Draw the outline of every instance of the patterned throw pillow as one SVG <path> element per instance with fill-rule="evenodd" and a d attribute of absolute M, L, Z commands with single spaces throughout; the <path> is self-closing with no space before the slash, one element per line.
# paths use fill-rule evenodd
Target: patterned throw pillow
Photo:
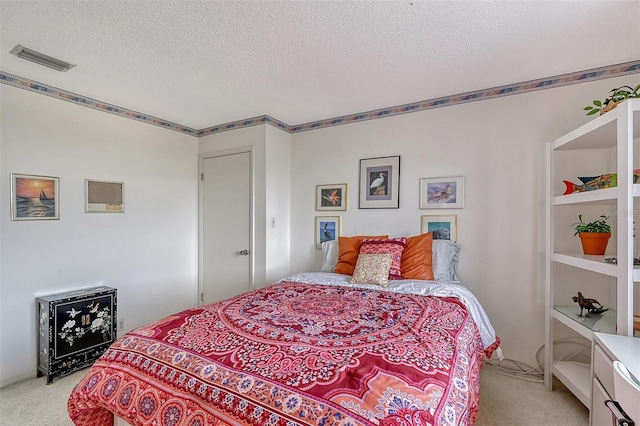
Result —
<path fill-rule="evenodd" d="M 354 271 L 353 276 L 350 282 L 360 284 L 373 284 L 385 287 L 388 285 L 389 270 L 392 263 L 393 254 L 360 254 L 357 259 L 356 265 Z"/>
<path fill-rule="evenodd" d="M 392 254 L 392 263 L 389 271 L 389 275 L 388 279 L 393 280 L 399 280 L 403 279 L 401 268 L 402 255 L 406 247 L 406 237 L 402 237 L 396 238 L 382 240 L 378 239 L 364 239 L 360 247 L 359 255 L 366 254 Z"/>
<path fill-rule="evenodd" d="M 334 270 L 335 273 L 350 275 L 352 275 L 356 264 L 362 240 L 365 239 L 388 239 L 388 234 L 383 236 L 364 236 L 342 237 L 338 237 L 339 242 L 338 245 L 338 260 Z"/>

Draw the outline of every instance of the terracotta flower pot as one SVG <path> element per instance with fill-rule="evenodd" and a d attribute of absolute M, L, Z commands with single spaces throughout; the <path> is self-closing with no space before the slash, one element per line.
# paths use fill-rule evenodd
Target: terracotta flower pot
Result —
<path fill-rule="evenodd" d="M 608 242 L 611 236 L 611 233 L 600 233 L 584 232 L 580 232 L 579 235 L 582 244 L 584 255 L 604 255 L 607 247 Z"/>

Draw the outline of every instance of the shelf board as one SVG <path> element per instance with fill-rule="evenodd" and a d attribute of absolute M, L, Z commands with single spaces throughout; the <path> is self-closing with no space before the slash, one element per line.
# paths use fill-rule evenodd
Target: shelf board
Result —
<path fill-rule="evenodd" d="M 581 253 L 553 253 L 552 258 L 553 261 L 589 271 L 595 272 L 614 277 L 618 277 L 618 265 L 616 264 L 605 262 L 605 258 L 611 257 L 615 257 L 615 254 L 607 254 L 603 256 L 599 255 L 585 255 Z M 640 282 L 640 267 L 634 265 L 633 274 L 633 282 Z"/>
<path fill-rule="evenodd" d="M 554 361 L 553 366 L 553 373 L 586 407 L 590 407 L 591 376 L 590 365 L 564 361 Z"/>
<path fill-rule="evenodd" d="M 605 256 L 597 255 L 586 255 L 579 253 L 553 253 L 552 257 L 553 261 L 582 269 L 599 273 L 610 276 L 617 277 L 618 270 L 618 266 L 619 265 L 605 262 Z"/>
<path fill-rule="evenodd" d="M 640 136 L 640 99 L 631 99 L 622 103 L 615 109 L 607 113 L 595 118 L 554 141 L 553 146 L 553 150 L 589 149 L 596 148 L 611 148 L 617 146 L 617 119 L 621 117 L 631 109 L 633 113 L 634 138 Z"/>
<path fill-rule="evenodd" d="M 609 202 L 614 203 L 619 194 L 618 187 L 614 187 L 610 188 L 575 193 L 564 195 L 553 196 L 553 202 L 554 206 L 575 204 L 596 203 L 604 203 Z M 633 198 L 640 198 L 640 184 L 633 184 Z"/>
<path fill-rule="evenodd" d="M 616 310 L 610 309 L 600 314 L 589 314 L 589 317 L 579 317 L 580 307 L 576 304 L 571 306 L 554 306 L 553 313 L 553 317 L 565 325 L 589 340 L 593 340 L 593 332 L 598 332 L 610 334 L 616 334 L 617 314 Z"/>
<path fill-rule="evenodd" d="M 554 150 L 581 149 L 606 148 L 615 147 L 617 142 L 616 135 L 616 122 L 617 116 L 615 112 L 614 114 L 605 114 L 595 118 L 582 126 L 555 140 L 553 146 Z"/>
<path fill-rule="evenodd" d="M 618 195 L 618 187 L 611 187 L 613 188 L 608 188 L 583 192 L 574 193 L 570 194 L 555 196 L 553 200 L 554 205 L 563 205 L 585 203 L 610 202 L 615 202 Z"/>

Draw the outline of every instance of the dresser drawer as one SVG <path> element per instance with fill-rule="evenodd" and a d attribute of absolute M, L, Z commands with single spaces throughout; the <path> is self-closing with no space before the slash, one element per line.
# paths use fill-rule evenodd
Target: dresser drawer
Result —
<path fill-rule="evenodd" d="M 611 396 L 615 396 L 614 393 L 613 368 L 612 364 L 613 360 L 604 352 L 598 344 L 594 345 L 593 362 L 593 368 L 595 376 L 597 377 L 604 388 Z"/>
<path fill-rule="evenodd" d="M 591 407 L 590 414 L 590 426 L 612 426 L 613 424 L 612 415 L 610 410 L 604 403 L 606 400 L 611 399 L 597 378 L 593 378 Z"/>

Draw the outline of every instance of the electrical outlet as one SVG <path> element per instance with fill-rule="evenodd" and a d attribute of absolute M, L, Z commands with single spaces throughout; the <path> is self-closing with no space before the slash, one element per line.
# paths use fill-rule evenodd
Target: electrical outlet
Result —
<path fill-rule="evenodd" d="M 120 319 L 119 321 L 118 319 L 118 331 L 124 331 L 125 327 L 124 323 L 124 319 Z"/>

